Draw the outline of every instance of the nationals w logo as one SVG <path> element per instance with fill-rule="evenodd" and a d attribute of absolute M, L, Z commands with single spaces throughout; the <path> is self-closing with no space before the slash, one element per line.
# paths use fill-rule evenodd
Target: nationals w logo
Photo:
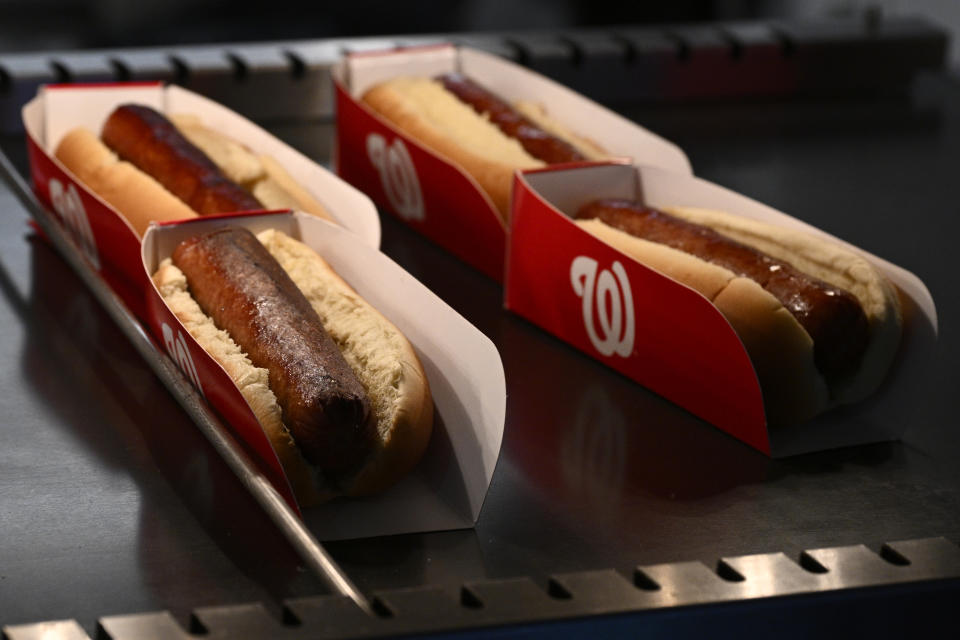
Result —
<path fill-rule="evenodd" d="M 631 288 L 625 269 L 619 261 L 614 261 L 612 271 L 604 269 L 598 273 L 598 261 L 585 256 L 578 256 L 572 262 L 570 271 L 571 283 L 577 296 L 581 297 L 583 318 L 587 334 L 594 347 L 604 356 L 617 355 L 628 357 L 633 351 L 635 332 L 635 320 Z"/>
<path fill-rule="evenodd" d="M 171 328 L 168 324 L 164 322 L 161 327 L 162 334 L 165 348 L 170 356 L 177 364 L 181 370 L 203 396 L 203 390 L 194 363 L 187 347 L 186 341 L 182 333 L 178 331 L 175 337 Z"/>
<path fill-rule="evenodd" d="M 395 212 L 401 217 L 408 220 L 422 221 L 425 217 L 421 187 L 409 152 L 401 139 L 396 139 L 388 146 L 382 135 L 372 133 L 367 136 L 366 145 L 369 159 L 378 172 L 388 199 Z"/>
<path fill-rule="evenodd" d="M 81 200 L 75 186 L 71 183 L 65 188 L 57 178 L 51 178 L 49 182 L 49 192 L 53 207 L 61 218 L 75 244 L 95 269 L 100 270 L 100 263 L 96 245 L 90 224 Z"/>

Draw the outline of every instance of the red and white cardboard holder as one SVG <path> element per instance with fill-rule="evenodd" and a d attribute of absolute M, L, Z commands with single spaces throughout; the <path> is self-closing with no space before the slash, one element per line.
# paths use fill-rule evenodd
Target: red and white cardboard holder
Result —
<path fill-rule="evenodd" d="M 363 499 L 338 500 L 300 511 L 309 530 L 323 540 L 471 527 L 476 521 L 498 457 L 504 429 L 506 396 L 503 367 L 496 347 L 483 334 L 389 258 L 347 230 L 305 213 L 273 212 L 199 218 L 178 223 L 153 224 L 144 236 L 141 269 L 148 275 L 187 237 L 226 225 L 240 225 L 256 233 L 272 227 L 299 239 L 319 253 L 359 294 L 395 324 L 409 338 L 426 371 L 435 406 L 434 431 L 426 453 L 418 466 L 395 486 L 381 494 Z M 257 421 L 228 375 L 194 340 L 169 309 L 152 284 L 148 292 L 148 324 L 173 359 L 240 438 L 255 452 L 269 479 L 292 506 L 296 504 L 277 457 Z"/>
<path fill-rule="evenodd" d="M 112 83 L 100 85 L 59 85 L 44 87 L 23 110 L 33 189 L 39 201 L 55 214 L 92 271 L 99 275 L 137 318 L 150 326 L 158 344 L 162 346 L 252 453 L 262 473 L 294 509 L 298 508 L 275 454 L 242 397 L 222 369 L 202 351 L 160 300 L 149 277 L 161 256 L 170 254 L 173 238 L 223 224 L 241 224 L 257 229 L 277 227 L 317 248 L 343 277 L 408 336 L 424 364 L 435 399 L 435 432 L 421 465 L 398 485 L 381 495 L 363 499 L 334 502 L 300 512 L 308 528 L 317 538 L 330 539 L 468 527 L 476 521 L 499 453 L 505 416 L 505 388 L 502 365 L 495 347 L 470 324 L 379 251 L 380 231 L 378 214 L 370 198 L 234 112 L 184 89 L 153 83 Z M 189 113 L 255 151 L 272 156 L 333 215 L 340 227 L 303 213 L 263 213 L 197 218 L 175 224 L 153 225 L 141 241 L 125 219 L 74 177 L 52 154 L 66 131 L 81 125 L 98 134 L 112 109 L 128 101 L 148 105 L 164 113 Z"/>
<path fill-rule="evenodd" d="M 505 306 L 579 349 L 766 454 L 777 457 L 868 442 L 895 439 L 902 435 L 935 348 L 937 329 L 936 309 L 927 288 L 915 275 L 761 203 L 701 179 L 657 168 L 615 164 L 587 164 L 577 167 L 531 170 L 516 175 L 505 287 Z M 596 198 L 633 198 L 653 207 L 686 206 L 716 209 L 806 232 L 843 245 L 864 256 L 900 289 L 905 325 L 897 358 L 880 389 L 864 402 L 833 409 L 805 424 L 767 430 L 759 382 L 743 345 L 722 314 L 704 296 L 625 255 L 578 227 L 570 218 L 579 207 Z"/>
<path fill-rule="evenodd" d="M 144 278 L 140 257 L 140 239 L 126 220 L 80 181 L 54 157 L 54 151 L 65 134 L 75 127 L 83 126 L 98 135 L 111 111 L 122 103 L 146 104 L 165 114 L 187 113 L 197 115 L 205 125 L 229 136 L 258 153 L 272 156 L 346 228 L 358 235 L 369 246 L 378 247 L 380 240 L 379 217 L 370 199 L 319 165 L 243 117 L 219 104 L 182 88 L 152 83 L 71 84 L 46 86 L 22 109 L 33 189 L 40 202 L 55 212 L 89 263 L 120 296 L 135 315 L 143 317 L 143 293 L 149 285 Z"/>
<path fill-rule="evenodd" d="M 337 143 L 334 162 L 339 175 L 372 197 L 379 206 L 498 282 L 502 280 L 508 230 L 489 197 L 466 171 L 405 135 L 362 103 L 361 96 L 374 85 L 398 76 L 431 76 L 458 70 L 505 99 L 512 101 L 528 100 L 543 105 L 551 117 L 577 133 L 596 142 L 612 156 L 632 158 L 636 162 L 665 168 L 690 175 L 690 163 L 680 148 L 561 85 L 507 60 L 473 49 L 441 45 L 348 55 L 333 71 L 337 110 Z"/>

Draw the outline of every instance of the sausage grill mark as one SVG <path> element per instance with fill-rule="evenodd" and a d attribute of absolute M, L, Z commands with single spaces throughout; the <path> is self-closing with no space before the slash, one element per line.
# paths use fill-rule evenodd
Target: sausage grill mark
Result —
<path fill-rule="evenodd" d="M 470 105 L 478 114 L 484 115 L 507 136 L 517 139 L 530 155 L 549 164 L 583 161 L 587 159 L 570 144 L 548 133 L 515 109 L 511 105 L 458 72 L 441 74 L 436 78 L 445 88 L 463 102 Z"/>

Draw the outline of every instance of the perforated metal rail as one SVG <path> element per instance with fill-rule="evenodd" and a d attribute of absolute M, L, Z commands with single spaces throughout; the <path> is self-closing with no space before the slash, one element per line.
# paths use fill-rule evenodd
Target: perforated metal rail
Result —
<path fill-rule="evenodd" d="M 190 628 L 183 628 L 168 611 L 104 617 L 98 621 L 97 638 L 116 640 L 211 638 L 364 638 L 416 634 L 421 635 L 489 632 L 495 629 L 502 636 L 514 632 L 525 637 L 555 636 L 558 630 L 549 624 L 566 621 L 564 636 L 577 634 L 576 619 L 591 633 L 635 628 L 639 616 L 686 607 L 686 615 L 716 615 L 724 610 L 723 605 L 754 603 L 756 620 L 764 619 L 762 608 L 791 597 L 794 612 L 806 600 L 811 608 L 823 605 L 817 599 L 836 592 L 869 593 L 871 608 L 885 602 L 883 587 L 889 588 L 886 598 L 907 613 L 912 610 L 895 586 L 921 583 L 933 588 L 921 597 L 927 602 L 960 602 L 960 548 L 943 537 L 888 543 L 877 552 L 860 545 L 806 551 L 796 561 L 779 552 L 720 559 L 714 570 L 700 562 L 681 562 L 637 567 L 632 577 L 610 569 L 553 575 L 545 587 L 526 577 L 463 584 L 458 591 L 431 586 L 375 592 L 373 614 L 364 612 L 345 596 L 324 596 L 304 598 L 284 602 L 283 619 L 278 619 L 259 603 L 197 609 L 193 612 Z M 69 620 L 3 627 L 4 640 L 85 640 L 90 638 L 77 621 Z M 865 620 L 859 628 L 869 628 Z"/>
<path fill-rule="evenodd" d="M 137 640 L 143 638 L 184 639 L 200 636 L 211 638 L 363 638 L 409 634 L 447 634 L 497 628 L 503 633 L 511 629 L 530 637 L 555 634 L 555 629 L 539 626 L 551 622 L 584 619 L 593 631 L 603 630 L 603 624 L 621 625 L 630 622 L 622 616 L 658 610 L 755 601 L 772 602 L 778 598 L 823 596 L 828 593 L 918 583 L 937 585 L 940 596 L 956 599 L 960 591 L 960 548 L 942 537 L 885 544 L 877 553 L 861 545 L 805 551 L 796 561 L 779 552 L 721 559 L 714 570 L 700 562 L 684 562 L 637 567 L 632 578 L 611 569 L 554 575 L 545 588 L 527 577 L 462 584 L 458 600 L 446 589 L 428 586 L 374 593 L 374 614 L 365 613 L 345 596 L 322 596 L 285 601 L 282 620 L 278 620 L 260 603 L 198 609 L 193 612 L 190 629 L 183 628 L 168 612 L 144 613 L 100 618 L 96 637 L 114 640 Z M 32 640 L 56 638 L 84 640 L 89 637 L 75 620 L 3 627 L 5 640 Z"/>

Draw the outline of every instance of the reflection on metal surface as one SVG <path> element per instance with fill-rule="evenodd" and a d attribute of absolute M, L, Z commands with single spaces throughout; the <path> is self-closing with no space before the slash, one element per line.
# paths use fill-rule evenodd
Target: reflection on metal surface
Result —
<path fill-rule="evenodd" d="M 744 556 L 723 561 L 725 565 L 730 567 L 743 577 L 742 589 L 744 597 L 752 598 L 779 593 L 797 593 L 818 590 L 823 588 L 818 575 L 805 569 L 782 553 L 765 554 Z"/>
<path fill-rule="evenodd" d="M 501 348 L 507 375 L 509 423 L 525 426 L 505 432 L 505 452 L 550 504 L 564 504 L 566 512 L 575 514 L 568 525 L 584 534 L 602 539 L 629 533 L 638 527 L 656 527 L 650 516 L 662 510 L 675 511 L 677 503 L 695 503 L 702 509 L 712 508 L 709 499 L 742 485 L 758 482 L 766 478 L 772 461 L 626 378 L 601 375 L 602 366 L 589 358 L 558 354 L 552 338 L 533 334 L 517 321 L 504 332 Z"/>
<path fill-rule="evenodd" d="M 87 640 L 88 636 L 76 621 L 70 620 L 55 621 L 29 625 L 19 625 L 6 627 L 2 629 L 4 636 L 7 640 Z"/>
<path fill-rule="evenodd" d="M 590 385 L 585 391 L 580 402 L 571 428 L 563 434 L 560 449 L 560 466 L 565 485 L 577 494 L 580 499 L 596 506 L 598 511 L 610 511 L 615 509 L 624 485 L 628 453 L 626 429 L 627 425 L 622 412 L 612 403 L 609 396 L 602 387 Z"/>

